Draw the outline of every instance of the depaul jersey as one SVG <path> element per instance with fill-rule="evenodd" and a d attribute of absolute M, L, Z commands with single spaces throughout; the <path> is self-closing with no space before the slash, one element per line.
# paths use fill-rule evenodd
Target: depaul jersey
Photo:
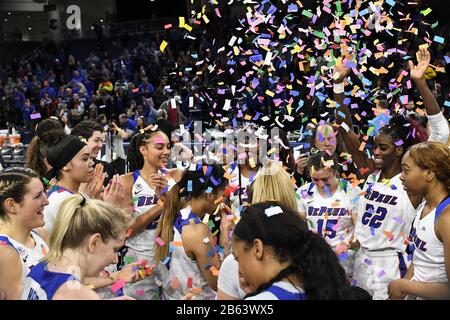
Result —
<path fill-rule="evenodd" d="M 238 217 L 240 217 L 240 213 L 242 210 L 244 203 L 248 202 L 247 188 L 253 181 L 256 177 L 257 174 L 251 174 L 248 178 L 242 175 L 237 165 L 233 164 L 227 171 L 232 177 L 229 182 L 229 184 L 235 186 L 239 186 L 239 188 L 234 191 L 229 197 L 231 204 L 231 208 L 234 214 Z"/>
<path fill-rule="evenodd" d="M 47 262 L 43 261 L 36 265 L 30 272 L 24 282 L 24 288 L 22 292 L 21 300 L 52 300 L 54 295 L 61 286 L 65 283 L 69 281 L 73 281 L 80 282 L 76 277 L 71 274 L 65 273 L 51 272 L 47 270 Z M 82 285 L 81 283 L 78 285 Z"/>
<path fill-rule="evenodd" d="M 34 231 L 31 231 L 30 235 L 31 235 L 35 242 L 34 248 L 29 248 L 13 239 L 6 236 L 0 234 L 0 243 L 10 246 L 16 250 L 19 255 L 21 259 L 22 265 L 21 282 L 23 282 L 30 271 L 32 267 L 39 263 L 40 260 L 46 255 L 49 250 L 48 246 L 44 240 Z"/>
<path fill-rule="evenodd" d="M 168 271 L 165 265 L 161 264 L 163 283 L 163 295 L 165 299 L 172 300 L 179 300 L 188 292 L 190 288 L 201 288 L 201 292 L 196 295 L 198 299 L 205 300 L 211 300 L 215 299 L 216 293 L 211 289 L 196 260 L 193 260 L 187 256 L 183 246 L 174 246 L 172 252 Z M 182 228 L 190 223 L 198 224 L 202 223 L 198 217 L 191 212 L 191 208 L 188 207 L 181 210 L 177 215 L 173 226 L 174 236 L 173 241 L 182 243 Z"/>
<path fill-rule="evenodd" d="M 45 223 L 44 227 L 46 231 L 50 234 L 54 226 L 59 209 L 63 201 L 69 197 L 74 194 L 74 193 L 60 186 L 56 185 L 50 188 L 47 192 L 47 196 L 49 204 L 44 207 L 44 219 Z"/>
<path fill-rule="evenodd" d="M 133 203 L 135 207 L 134 215 L 137 217 L 148 211 L 157 204 L 158 200 L 154 189 L 150 187 L 140 174 L 140 170 L 133 172 L 133 184 L 132 191 Z M 146 229 L 128 239 L 127 240 L 126 245 L 136 251 L 143 251 L 154 250 L 154 242 L 156 238 L 156 230 L 159 218 L 147 225 Z M 168 178 L 168 190 L 177 183 L 172 178 Z"/>
<path fill-rule="evenodd" d="M 379 177 L 379 173 L 374 173 L 368 177 L 363 189 L 364 195 L 360 197 L 358 209 L 358 216 L 355 228 L 355 234 L 362 248 L 368 251 L 390 251 L 403 252 L 406 248 L 406 241 L 412 226 L 416 211 L 412 205 L 406 192 L 399 178 L 400 173 L 391 179 L 378 182 Z"/>
<path fill-rule="evenodd" d="M 327 241 L 328 244 L 335 250 L 337 245 L 345 241 L 349 241 L 353 234 L 354 228 L 352 220 L 352 213 L 356 214 L 361 189 L 357 186 L 353 187 L 351 184 L 344 180 L 340 180 L 338 188 L 334 193 L 326 196 L 321 195 L 317 187 L 314 183 L 309 183 L 300 188 L 297 192 L 299 200 L 298 202 L 299 212 L 306 214 L 308 225 L 310 230 L 316 232 Z"/>
<path fill-rule="evenodd" d="M 260 293 L 254 296 L 250 297 L 244 300 L 307 300 L 307 297 L 303 289 L 296 287 L 289 282 L 280 281 L 274 283 L 274 284 Z"/>
<path fill-rule="evenodd" d="M 411 234 L 412 241 L 415 248 L 413 257 L 414 273 L 414 280 L 424 282 L 448 282 L 445 266 L 444 244 L 437 238 L 435 231 L 435 223 L 439 214 L 446 206 L 450 204 L 450 198 L 442 203 L 444 205 L 439 209 L 435 209 L 421 219 L 422 211 L 426 203 L 425 201 L 418 207 L 416 216 Z"/>

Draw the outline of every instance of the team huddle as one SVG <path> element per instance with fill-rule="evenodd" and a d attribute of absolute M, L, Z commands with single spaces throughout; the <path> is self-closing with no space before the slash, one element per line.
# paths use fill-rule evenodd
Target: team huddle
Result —
<path fill-rule="evenodd" d="M 427 49 L 420 49 L 418 66 L 410 65 L 410 76 L 423 98 L 430 131 L 425 133 L 401 112 L 375 128 L 372 155 L 360 146 L 366 142 L 353 131 L 350 111 L 344 102 L 344 90 L 350 70 L 344 63 L 334 68 L 334 97 L 336 104 L 336 123 L 320 122 L 311 127 L 311 153 L 295 158 L 287 140 L 282 145 L 276 158 L 258 159 L 250 146 L 245 150 L 245 159 L 226 161 L 231 146 L 221 145 L 214 157 L 216 164 L 193 158 L 184 148 L 186 166 L 177 166 L 169 156 L 173 141 L 154 125 L 141 130 L 132 137 L 127 155 L 129 174 L 106 176 L 106 165 L 95 159 L 100 151 L 103 126 L 91 121 L 82 121 L 69 135 L 52 119 L 41 122 L 29 150 L 27 168 L 9 168 L 0 172 L 0 295 L 4 299 L 43 300 L 77 299 L 212 300 L 267 300 L 450 299 L 448 279 L 450 272 L 450 171 L 449 126 L 423 77 L 431 59 Z M 339 139 L 346 147 L 346 153 L 339 149 Z M 247 123 L 242 130 L 253 127 Z"/>

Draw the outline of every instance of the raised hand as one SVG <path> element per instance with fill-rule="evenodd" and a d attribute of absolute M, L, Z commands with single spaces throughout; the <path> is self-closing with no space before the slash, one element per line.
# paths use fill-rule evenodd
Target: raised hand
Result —
<path fill-rule="evenodd" d="M 345 63 L 344 60 L 340 65 L 336 65 L 333 70 L 333 82 L 337 84 L 342 83 L 349 74 L 350 74 L 351 70 Z"/>
<path fill-rule="evenodd" d="M 164 197 L 163 194 L 163 190 L 167 187 L 168 183 L 167 179 L 164 175 L 157 173 L 150 175 L 148 179 L 146 179 L 147 182 L 150 187 L 154 189 L 157 197 L 162 199 Z"/>
<path fill-rule="evenodd" d="M 296 160 L 296 169 L 298 173 L 298 174 L 303 175 L 309 158 L 309 156 L 305 155 L 303 156 L 302 156 L 297 159 Z"/>
<path fill-rule="evenodd" d="M 90 181 L 86 183 L 82 183 L 80 186 L 79 191 L 84 193 L 88 196 L 93 199 L 98 199 L 103 189 L 103 184 L 105 179 L 104 168 L 102 164 L 97 164 L 94 169 L 94 173 L 93 177 Z"/>
<path fill-rule="evenodd" d="M 410 70 L 410 77 L 415 81 L 423 79 L 431 60 L 431 56 L 428 50 L 424 48 L 420 48 L 418 52 L 418 63 L 416 67 L 413 62 L 410 60 L 408 61 Z"/>
<path fill-rule="evenodd" d="M 119 177 L 119 175 L 114 175 L 105 189 L 103 193 L 103 200 L 108 203 L 114 206 L 124 208 L 128 207 L 127 199 L 125 195 L 125 189 Z"/>

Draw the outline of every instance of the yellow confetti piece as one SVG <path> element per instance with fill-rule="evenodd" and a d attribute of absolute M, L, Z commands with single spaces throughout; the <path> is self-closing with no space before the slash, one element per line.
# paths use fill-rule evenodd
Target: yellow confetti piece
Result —
<path fill-rule="evenodd" d="M 163 40 L 160 46 L 160 51 L 163 52 L 164 52 L 164 51 L 168 44 L 168 42 L 167 42 L 164 40 Z"/>
<path fill-rule="evenodd" d="M 179 26 L 180 28 L 184 27 L 185 23 L 185 18 L 183 17 L 179 17 Z"/>
<path fill-rule="evenodd" d="M 249 163 L 251 167 L 251 168 L 255 168 L 256 166 L 255 162 L 253 158 L 251 158 L 249 159 Z"/>
<path fill-rule="evenodd" d="M 359 151 L 364 151 L 366 143 L 364 142 L 362 142 L 359 148 Z"/>
<path fill-rule="evenodd" d="M 189 31 L 189 32 L 192 31 L 192 27 L 186 24 L 182 26 L 184 27 L 183 28 Z"/>
<path fill-rule="evenodd" d="M 204 16 L 202 17 L 206 24 L 208 24 L 210 21 L 206 15 L 202 15 Z"/>
<path fill-rule="evenodd" d="M 265 94 L 271 97 L 274 97 L 275 95 L 275 93 L 269 90 L 266 90 Z"/>

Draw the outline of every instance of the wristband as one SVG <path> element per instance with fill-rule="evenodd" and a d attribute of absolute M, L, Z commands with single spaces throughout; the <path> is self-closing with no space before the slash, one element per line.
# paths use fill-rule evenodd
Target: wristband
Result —
<path fill-rule="evenodd" d="M 345 89 L 345 84 L 343 81 L 342 83 L 336 84 L 333 85 L 333 89 L 334 93 L 339 94 L 344 93 Z"/>

